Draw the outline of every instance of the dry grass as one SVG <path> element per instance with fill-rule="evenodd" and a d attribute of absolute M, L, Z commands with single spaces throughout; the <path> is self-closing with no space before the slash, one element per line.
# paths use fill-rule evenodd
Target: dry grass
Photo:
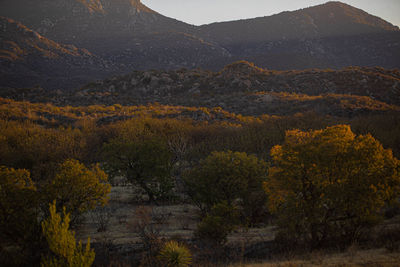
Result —
<path fill-rule="evenodd" d="M 351 247 L 346 252 L 330 254 L 322 252 L 313 252 L 307 255 L 300 257 L 291 259 L 270 261 L 262 263 L 258 263 L 238 265 L 234 265 L 230 267 L 307 267 L 316 266 L 347 267 L 356 267 L 360 266 L 367 267 L 396 267 L 400 266 L 400 252 L 390 253 L 384 249 L 362 250 Z"/>
<path fill-rule="evenodd" d="M 135 232 L 132 227 L 138 219 L 136 210 L 144 207 L 143 203 L 138 204 L 138 201 L 141 197 L 140 193 L 130 186 L 114 186 L 111 191 L 109 204 L 107 207 L 107 213 L 111 216 L 104 231 L 98 232 L 99 224 L 91 213 L 86 215 L 83 225 L 77 231 L 78 238 L 85 242 L 90 235 L 92 242 L 96 242 L 102 240 L 106 237 L 116 245 L 121 245 L 134 243 L 138 244 L 141 242 L 139 233 Z M 150 223 L 152 227 L 156 229 L 160 238 L 170 239 L 187 240 L 193 238 L 193 233 L 199 222 L 199 211 L 197 207 L 189 204 L 177 204 L 173 205 L 164 205 L 160 206 L 144 205 L 150 212 L 151 219 Z M 239 229 L 230 235 L 228 239 L 228 244 L 244 243 L 248 245 L 255 242 L 274 240 L 275 227 L 270 226 L 261 228 L 254 228 L 246 230 Z"/>
<path fill-rule="evenodd" d="M 89 214 L 81 228 L 77 232 L 78 238 L 85 242 L 90 235 L 92 241 L 99 244 L 125 246 L 142 247 L 143 243 L 140 232 L 135 230 L 133 226 L 138 224 L 141 217 L 137 215 L 140 210 L 146 210 L 150 217 L 149 221 L 150 231 L 154 231 L 160 240 L 179 240 L 184 242 L 191 239 L 198 223 L 198 209 L 194 206 L 187 204 L 156 206 L 137 204 L 139 193 L 129 186 L 113 186 L 107 211 L 111 211 L 111 217 L 105 231 L 98 232 L 98 225 Z M 349 266 L 382 267 L 400 267 L 400 251 L 390 252 L 386 248 L 363 250 L 356 245 L 352 245 L 344 252 L 320 251 L 300 255 L 295 253 L 284 255 L 278 255 L 274 258 L 272 254 L 264 256 L 271 259 L 260 263 L 246 263 L 233 265 L 229 267 L 261 267 L 318 266 L 345 267 Z M 272 226 L 248 229 L 239 229 L 228 236 L 228 246 L 241 246 L 245 247 L 262 242 L 274 240 L 276 228 Z M 387 221 L 376 228 L 374 232 L 379 235 L 381 229 L 397 227 L 400 216 Z M 218 264 L 211 261 L 205 265 L 204 261 L 195 263 L 193 266 L 209 267 L 226 266 L 225 264 Z M 231 260 L 236 260 L 242 263 L 243 257 L 235 254 Z"/>

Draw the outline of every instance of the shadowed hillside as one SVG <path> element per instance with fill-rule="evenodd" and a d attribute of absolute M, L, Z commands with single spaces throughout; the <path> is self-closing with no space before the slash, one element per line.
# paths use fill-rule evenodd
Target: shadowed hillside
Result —
<path fill-rule="evenodd" d="M 2 17 L 0 17 L 0 29 L 1 33 L 0 42 L 0 65 L 1 85 L 9 87 L 19 87 L 41 85 L 47 88 L 52 88 L 56 89 L 65 88 L 70 88 L 80 83 L 84 83 L 88 81 L 117 73 L 120 71 L 113 63 L 108 62 L 84 49 L 80 49 L 72 45 L 66 45 L 55 42 L 44 37 L 36 32 L 13 20 Z"/>

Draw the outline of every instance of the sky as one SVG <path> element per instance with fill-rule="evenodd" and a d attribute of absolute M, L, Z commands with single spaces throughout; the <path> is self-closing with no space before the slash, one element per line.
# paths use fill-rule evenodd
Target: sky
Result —
<path fill-rule="evenodd" d="M 163 15 L 174 18 L 187 23 L 197 25 L 208 24 L 214 22 L 251 18 L 263 16 L 267 16 L 279 13 L 283 11 L 291 11 L 311 6 L 322 4 L 329 0 L 235 0 L 142 0 L 143 4 Z M 371 14 L 382 18 L 395 25 L 400 26 L 400 0 L 342 0 L 340 1 L 364 10 Z"/>

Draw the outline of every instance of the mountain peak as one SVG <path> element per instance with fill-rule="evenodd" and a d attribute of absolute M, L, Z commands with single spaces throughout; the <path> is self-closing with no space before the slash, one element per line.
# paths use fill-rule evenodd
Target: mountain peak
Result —
<path fill-rule="evenodd" d="M 335 1 L 294 11 L 280 13 L 275 15 L 250 19 L 235 21 L 216 23 L 201 26 L 200 31 L 204 36 L 224 45 L 229 43 L 240 44 L 244 41 L 255 43 L 260 43 L 279 40 L 284 41 L 290 40 L 328 38 L 334 37 L 357 36 L 368 34 L 375 34 L 399 31 L 399 28 L 380 18 L 372 15 L 362 10 L 341 2 Z"/>
<path fill-rule="evenodd" d="M 332 1 L 319 5 L 292 12 L 295 14 L 301 14 L 311 17 L 317 26 L 325 30 L 330 34 L 344 35 L 358 33 L 368 33 L 386 31 L 399 31 L 398 27 L 376 16 L 370 14 L 356 7 L 337 1 Z M 330 32 L 332 29 L 334 32 Z"/>
<path fill-rule="evenodd" d="M 157 13 L 141 3 L 141 0 L 78 0 L 81 1 L 95 1 L 100 2 L 106 11 L 106 12 L 113 13 L 115 12 L 120 13 L 127 12 L 131 14 L 132 15 L 142 12 L 149 13 Z"/>

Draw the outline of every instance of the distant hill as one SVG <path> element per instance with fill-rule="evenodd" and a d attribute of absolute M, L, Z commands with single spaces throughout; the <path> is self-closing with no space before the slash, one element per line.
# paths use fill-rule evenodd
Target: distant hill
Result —
<path fill-rule="evenodd" d="M 100 104 L 145 105 L 156 102 L 165 105 L 178 105 L 195 107 L 222 108 L 232 113 L 247 115 L 255 115 L 268 114 L 283 115 L 312 111 L 325 114 L 340 116 L 354 116 L 358 114 L 392 111 L 400 111 L 400 71 L 380 68 L 369 68 L 351 67 L 339 70 L 331 70 L 313 69 L 301 71 L 274 71 L 260 68 L 248 62 L 242 61 L 227 66 L 217 73 L 200 69 L 192 70 L 187 69 L 164 71 L 136 71 L 129 74 L 91 83 L 71 93 L 57 94 L 51 91 L 31 90 L 13 90 L 3 91 L 0 97 L 9 97 L 19 101 L 23 92 L 26 99 L 35 102 L 51 102 L 57 105 L 89 105 Z"/>
<path fill-rule="evenodd" d="M 245 43 L 252 43 L 285 40 L 311 39 L 338 36 L 338 37 L 386 32 L 398 32 L 399 28 L 382 19 L 369 14 L 362 10 L 340 2 L 328 2 L 328 3 L 291 12 L 283 12 L 275 15 L 249 19 L 216 23 L 200 26 L 198 30 L 200 35 L 204 36 L 216 41 L 220 44 L 226 46 Z"/>
<path fill-rule="evenodd" d="M 286 12 L 266 17 L 210 24 L 197 27 L 164 16 L 150 9 L 137 0 L 1 0 L 0 5 L 0 15 L 14 19 L 45 38 L 61 44 L 69 44 L 89 51 L 95 57 L 111 66 L 117 66 L 117 73 L 121 74 L 136 70 L 160 69 L 171 70 L 183 68 L 191 69 L 200 68 L 216 71 L 226 65 L 239 60 L 245 60 L 253 62 L 260 67 L 277 70 L 285 70 L 317 68 L 324 69 L 328 68 L 339 69 L 349 66 L 396 68 L 400 68 L 400 32 L 399 28 L 379 18 L 354 7 L 338 2 L 332 2 L 291 12 Z M 7 83 L 1 82 L 0 86 L 20 86 L 18 76 L 35 70 L 35 64 L 42 65 L 41 57 L 37 57 L 25 65 L 25 69 L 11 68 L 0 71 L 8 73 Z M 59 86 L 66 81 L 62 77 L 43 72 L 44 77 L 40 80 L 54 79 Z M 61 87 L 80 87 L 93 76 L 89 75 L 81 81 L 71 82 Z M 31 80 L 25 79 L 24 85 L 31 86 L 38 84 L 48 87 L 53 84 L 39 82 L 40 78 Z M 10 42 L 17 42 L 13 39 L 17 34 L 13 34 L 9 28 L 7 33 L 2 33 L 1 39 Z M 96 77 L 103 79 L 110 75 L 108 71 L 99 71 Z M 78 67 L 76 72 L 86 74 Z M 70 72 L 76 71 L 71 67 Z"/>
<path fill-rule="evenodd" d="M 57 43 L 42 36 L 36 32 L 17 22 L 8 18 L 0 17 L 0 78 L 2 86 L 13 87 L 21 87 L 39 85 L 52 88 L 61 89 L 73 87 L 80 83 L 84 83 L 94 79 L 98 79 L 107 75 L 112 75 L 121 71 L 111 63 L 104 60 L 92 54 L 87 49 L 79 49 L 73 45 L 66 45 Z"/>
<path fill-rule="evenodd" d="M 389 68 L 400 67 L 400 33 L 399 28 L 375 16 L 369 14 L 362 10 L 340 2 L 328 2 L 328 3 L 291 12 L 284 12 L 271 16 L 242 20 L 210 24 L 199 27 L 198 32 L 199 36 L 217 43 L 227 49 L 235 59 L 244 59 L 249 60 L 263 67 L 282 70 L 289 69 L 324 68 L 340 68 L 352 65 L 363 66 L 381 66 Z"/>

